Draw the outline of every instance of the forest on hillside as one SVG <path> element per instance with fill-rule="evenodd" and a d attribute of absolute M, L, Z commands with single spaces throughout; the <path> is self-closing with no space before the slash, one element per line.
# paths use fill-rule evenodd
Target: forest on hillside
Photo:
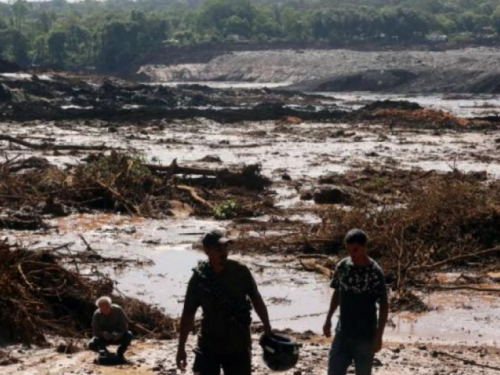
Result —
<path fill-rule="evenodd" d="M 125 62 L 165 45 L 194 45 L 202 43 L 263 42 L 304 42 L 332 44 L 350 41 L 422 42 L 432 34 L 446 36 L 447 41 L 460 43 L 486 39 L 496 42 L 500 29 L 500 0 L 234 0 L 87 0 L 72 2 L 57 0 L 38 2 L 16 1 L 0 4 L 0 57 L 25 66 L 46 66 L 64 69 L 96 69 L 103 72 L 113 72 Z"/>

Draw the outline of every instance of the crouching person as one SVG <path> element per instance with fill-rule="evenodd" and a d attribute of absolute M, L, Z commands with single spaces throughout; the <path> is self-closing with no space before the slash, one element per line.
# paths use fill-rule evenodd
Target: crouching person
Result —
<path fill-rule="evenodd" d="M 124 354 L 131 343 L 133 336 L 129 330 L 129 321 L 124 311 L 120 306 L 113 304 L 109 297 L 101 297 L 95 302 L 98 309 L 94 312 L 92 323 L 93 337 L 89 344 L 89 349 L 98 353 L 103 350 L 107 352 L 107 345 L 118 345 L 117 354 L 117 359 L 119 363 L 126 363 Z"/>

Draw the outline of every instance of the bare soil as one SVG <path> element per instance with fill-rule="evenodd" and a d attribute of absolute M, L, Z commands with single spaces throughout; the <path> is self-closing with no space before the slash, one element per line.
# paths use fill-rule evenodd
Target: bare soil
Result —
<path fill-rule="evenodd" d="M 184 61 L 177 64 L 165 64 L 157 63 L 143 66 L 139 71 L 155 82 L 180 81 L 239 81 L 268 83 L 275 82 L 289 82 L 294 89 L 310 91 L 358 91 L 414 93 L 498 93 L 500 89 L 497 68 L 499 49 L 481 47 L 441 51 L 428 51 L 418 50 L 360 51 L 345 49 L 322 50 L 318 49 L 294 50 L 281 50 L 241 51 L 223 54 L 202 62 L 192 62 Z"/>
<path fill-rule="evenodd" d="M 31 351 L 11 349 L 11 355 L 22 359 L 22 363 L 7 366 L 2 369 L 12 375 L 31 374 L 94 374 L 109 375 L 118 373 L 123 374 L 183 374 L 175 366 L 176 342 L 134 342 L 128 356 L 131 364 L 115 367 L 104 367 L 93 364 L 94 353 L 82 352 L 75 354 L 57 354 L 54 349 L 46 349 Z M 409 344 L 394 342 L 388 342 L 383 350 L 376 356 L 374 374 L 387 375 L 400 375 L 420 374 L 429 375 L 455 373 L 476 375 L 483 374 L 493 374 L 500 370 L 499 350 L 495 347 L 481 346 L 473 348 L 461 345 L 451 346 L 434 345 L 430 343 Z M 282 373 L 286 375 L 322 375 L 326 373 L 329 347 L 329 340 L 318 337 L 311 337 L 302 340 L 303 345 L 300 362 L 296 369 Z M 260 348 L 256 349 L 258 343 L 254 343 L 253 369 L 255 374 L 264 375 L 272 374 L 262 362 Z M 188 359 L 191 366 L 194 355 L 191 353 L 193 340 L 189 340 Z"/>

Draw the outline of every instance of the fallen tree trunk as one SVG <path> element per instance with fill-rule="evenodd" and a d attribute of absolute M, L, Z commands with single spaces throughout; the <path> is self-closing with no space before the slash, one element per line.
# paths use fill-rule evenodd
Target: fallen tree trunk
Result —
<path fill-rule="evenodd" d="M 23 160 L 7 162 L 4 165 L 9 173 L 16 173 L 28 169 L 42 169 L 47 168 L 51 166 L 47 159 L 43 158 L 35 157 L 31 157 Z"/>
<path fill-rule="evenodd" d="M 170 166 L 166 166 L 150 164 L 144 164 L 147 168 L 154 172 L 160 172 L 172 174 L 172 175 L 177 174 L 193 175 L 212 176 L 217 176 L 220 172 L 219 170 L 202 168 L 184 167 L 179 166 L 176 159 L 174 159 Z"/>
<path fill-rule="evenodd" d="M 166 173 L 170 175 L 195 175 L 215 177 L 220 180 L 223 184 L 230 186 L 243 186 L 250 189 L 261 190 L 270 184 L 270 180 L 260 174 L 260 165 L 249 165 L 245 166 L 239 171 L 231 171 L 228 169 L 216 169 L 178 166 L 176 158 L 169 166 L 149 164 L 143 165 L 153 172 L 160 173 Z"/>
<path fill-rule="evenodd" d="M 4 135 L 0 134 L 0 141 L 5 141 L 20 145 L 31 149 L 38 150 L 48 150 L 71 151 L 77 151 L 81 150 L 86 151 L 98 151 L 109 150 L 110 148 L 104 145 L 95 146 L 75 145 L 71 144 L 63 145 L 58 145 L 51 143 L 46 143 L 48 142 L 38 144 L 29 142 L 19 138 L 13 137 L 8 135 Z"/>
<path fill-rule="evenodd" d="M 47 227 L 46 225 L 40 218 L 36 217 L 32 219 L 20 219 L 16 218 L 0 217 L 0 229 L 23 230 L 36 230 Z"/>

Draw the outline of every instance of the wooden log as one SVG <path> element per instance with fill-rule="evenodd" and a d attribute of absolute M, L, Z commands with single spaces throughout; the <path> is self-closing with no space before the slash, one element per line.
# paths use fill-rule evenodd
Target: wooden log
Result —
<path fill-rule="evenodd" d="M 255 189 L 261 189 L 269 184 L 269 180 L 267 178 L 260 175 L 260 167 L 257 165 L 250 165 L 246 166 L 240 171 L 235 172 L 228 169 L 215 169 L 179 166 L 176 159 L 168 166 L 149 164 L 145 164 L 143 165 L 153 172 L 166 173 L 170 175 L 176 175 L 180 174 L 185 175 L 191 175 L 210 176 L 219 178 L 225 183 L 230 186 L 243 186 Z"/>
<path fill-rule="evenodd" d="M 93 146 L 79 145 L 70 144 L 64 145 L 58 145 L 51 143 L 42 143 L 38 144 L 29 142 L 18 138 L 3 134 L 0 134 L 0 141 L 5 141 L 17 144 L 31 149 L 38 150 L 48 150 L 71 151 L 80 151 L 78 150 L 87 151 L 101 151 L 111 149 L 104 145 Z"/>

